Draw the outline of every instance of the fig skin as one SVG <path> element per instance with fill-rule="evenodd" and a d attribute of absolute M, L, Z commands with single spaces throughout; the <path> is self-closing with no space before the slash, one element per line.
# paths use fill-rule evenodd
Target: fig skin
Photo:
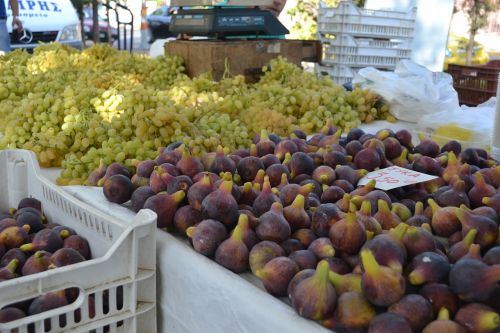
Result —
<path fill-rule="evenodd" d="M 405 281 L 401 274 L 387 267 L 381 266 L 376 262 L 375 258 L 370 250 L 361 250 L 361 257 L 363 266 L 362 285 L 363 293 L 368 300 L 374 305 L 379 306 L 388 306 L 400 300 L 405 293 L 406 287 Z"/>
<path fill-rule="evenodd" d="M 300 250 L 290 253 L 288 257 L 294 261 L 298 266 L 300 271 L 301 270 L 308 269 L 313 269 L 316 267 L 317 263 L 317 259 L 316 257 L 311 251 L 307 250 Z"/>
<path fill-rule="evenodd" d="M 413 332 L 419 332 L 428 324 L 434 319 L 434 312 L 431 304 L 423 296 L 416 294 L 409 294 L 404 296 L 397 302 L 388 307 L 388 311 L 394 313 L 402 315 L 409 323 L 412 328 Z"/>
<path fill-rule="evenodd" d="M 450 320 L 448 310 L 445 308 L 441 308 L 439 312 L 438 318 L 434 321 L 430 323 L 423 329 L 422 333 L 467 333 L 467 330 L 462 326 L 456 322 Z"/>
<path fill-rule="evenodd" d="M 277 243 L 270 241 L 261 241 L 251 248 L 249 255 L 249 263 L 251 271 L 255 274 L 256 272 L 264 267 L 266 263 L 275 258 L 285 256 L 285 251 Z"/>
<path fill-rule="evenodd" d="M 305 269 L 300 271 L 299 271 L 292 279 L 289 284 L 287 289 L 288 297 L 291 298 L 291 295 L 296 286 L 305 279 L 314 275 L 316 270 L 314 269 Z"/>
<path fill-rule="evenodd" d="M 389 312 L 384 312 L 374 317 L 371 321 L 368 329 L 368 333 L 387 333 L 391 332 L 406 333 L 412 333 L 412 330 L 407 320 L 403 317 L 397 314 Z"/>
<path fill-rule="evenodd" d="M 325 237 L 321 237 L 316 239 L 309 245 L 308 250 L 310 251 L 320 260 L 334 257 L 335 253 L 335 250 L 332 243 L 329 238 Z"/>
<path fill-rule="evenodd" d="M 329 266 L 326 261 L 320 261 L 317 266 L 315 273 L 310 277 L 304 279 L 292 290 L 290 299 L 291 299 L 292 306 L 300 316 L 315 320 L 322 320 L 330 317 L 333 313 L 337 304 L 337 296 L 334 288 L 328 280 L 328 274 Z"/>
<path fill-rule="evenodd" d="M 77 251 L 71 248 L 61 248 L 53 253 L 50 258 L 51 263 L 48 268 L 50 269 L 58 267 L 61 267 L 74 264 L 85 261 L 85 258 Z"/>
<path fill-rule="evenodd" d="M 227 231 L 225 227 L 221 222 L 214 220 L 209 219 L 201 221 L 197 226 L 189 227 L 186 231 L 187 235 L 191 238 L 194 249 L 199 253 L 205 256 L 210 257 L 214 255 L 216 250 L 220 243 L 227 239 Z"/>
<path fill-rule="evenodd" d="M 305 248 L 309 247 L 309 246 L 316 238 L 316 236 L 311 229 L 299 229 L 292 234 L 292 239 L 295 239 L 299 241 L 302 245 Z"/>
<path fill-rule="evenodd" d="M 443 283 L 429 283 L 420 288 L 419 294 L 421 295 L 429 301 L 433 307 L 434 313 L 439 312 L 439 309 L 444 308 L 448 309 L 449 313 L 453 317 L 458 309 L 459 305 L 459 300 L 448 285 Z"/>
<path fill-rule="evenodd" d="M 287 257 L 277 257 L 267 262 L 262 269 L 256 271 L 256 276 L 262 281 L 265 288 L 271 295 L 278 297 L 286 297 L 288 285 L 291 280 L 299 271 L 297 264 L 292 260 Z"/>
<path fill-rule="evenodd" d="M 350 254 L 357 254 L 361 248 L 365 243 L 367 239 L 365 226 L 357 220 L 355 213 L 347 213 L 346 217 L 331 226 L 329 234 L 330 239 L 335 249 Z"/>
<path fill-rule="evenodd" d="M 414 257 L 408 269 L 410 272 L 408 275 L 409 282 L 414 285 L 419 285 L 430 282 L 443 282 L 447 279 L 451 267 L 448 261 L 440 255 L 434 252 L 424 252 Z"/>
<path fill-rule="evenodd" d="M 283 215 L 283 206 L 279 203 L 275 202 L 272 205 L 270 210 L 260 216 L 260 222 L 256 229 L 256 233 L 260 240 L 268 240 L 273 241 L 279 243 L 285 241 L 291 237 L 291 230 L 290 226 Z"/>
<path fill-rule="evenodd" d="M 122 204 L 130 200 L 131 196 L 135 189 L 135 187 L 130 179 L 126 176 L 119 174 L 118 175 L 114 175 L 105 180 L 103 184 L 103 191 L 104 195 L 108 201 L 119 204 Z"/>
<path fill-rule="evenodd" d="M 63 244 L 63 248 L 71 248 L 79 252 L 86 260 L 91 259 L 91 252 L 89 244 L 87 240 L 81 236 L 77 235 L 72 235 L 66 238 L 65 237 Z"/>
<path fill-rule="evenodd" d="M 249 258 L 249 251 L 243 240 L 243 231 L 241 225 L 237 225 L 234 229 L 231 237 L 223 241 L 217 248 L 215 255 L 215 261 L 224 267 L 235 273 L 242 273 L 247 270 Z M 240 219 L 246 218 L 246 215 L 241 215 Z"/>
<path fill-rule="evenodd" d="M 374 308 L 360 292 L 349 291 L 339 296 L 337 306 L 334 317 L 338 322 L 341 330 L 354 331 L 354 332 L 367 329 L 371 320 L 375 317 L 376 313 Z"/>
<path fill-rule="evenodd" d="M 154 195 L 150 197 L 145 201 L 144 206 L 145 209 L 150 209 L 157 214 L 157 228 L 164 228 L 169 227 L 172 225 L 176 210 L 179 204 L 184 200 L 185 196 L 185 191 L 178 191 L 172 194 L 168 194 L 165 192 L 161 192 Z"/>
<path fill-rule="evenodd" d="M 52 229 L 44 229 L 36 233 L 31 243 L 23 244 L 20 248 L 20 250 L 33 252 L 43 250 L 52 253 L 54 252 L 63 246 L 63 240 L 57 232 Z"/>
<path fill-rule="evenodd" d="M 188 228 L 195 225 L 203 220 L 202 213 L 198 210 L 189 205 L 187 205 L 177 209 L 174 216 L 173 222 L 175 227 L 180 234 L 185 234 L 187 229 Z"/>
<path fill-rule="evenodd" d="M 498 332 L 500 325 L 500 315 L 491 308 L 485 305 L 478 303 L 471 303 L 461 307 L 455 316 L 454 320 L 466 328 L 469 332 L 486 333 L 491 333 Z"/>
<path fill-rule="evenodd" d="M 26 317 L 26 314 L 21 310 L 15 307 L 7 307 L 0 310 L 0 323 L 5 323 Z"/>
<path fill-rule="evenodd" d="M 51 253 L 44 251 L 38 251 L 27 259 L 22 269 L 22 275 L 24 276 L 41 272 L 45 271 L 49 269 Z"/>

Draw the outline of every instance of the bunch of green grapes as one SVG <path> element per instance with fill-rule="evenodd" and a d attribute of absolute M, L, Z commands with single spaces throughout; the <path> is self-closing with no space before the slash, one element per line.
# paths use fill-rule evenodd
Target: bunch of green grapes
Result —
<path fill-rule="evenodd" d="M 329 79 L 308 73 L 282 58 L 277 58 L 264 68 L 264 74 L 259 82 L 252 84 L 246 83 L 244 76 L 227 74 L 219 81 L 214 81 L 209 73 L 190 79 L 183 72 L 182 60 L 177 57 L 163 56 L 152 60 L 146 56 L 116 50 L 105 44 L 99 44 L 82 51 L 56 44 L 47 44 L 37 48 L 32 56 L 20 49 L 0 58 L 0 116 L 4 121 L 0 123 L 0 148 L 22 148 L 34 150 L 42 167 L 61 166 L 63 170 L 59 179 L 59 184 L 79 184 L 84 182 L 90 172 L 102 161 L 107 164 L 119 162 L 133 169 L 134 161 L 155 157 L 159 148 L 178 141 L 185 143 L 193 155 L 198 155 L 215 150 L 220 146 L 227 150 L 249 147 L 252 138 L 263 129 L 284 136 L 289 135 L 293 129 L 299 128 L 309 133 L 317 132 L 327 125 L 335 125 L 345 132 L 361 123 L 379 119 L 390 119 L 387 106 L 380 103 L 378 96 L 363 90 L 346 91 Z"/>

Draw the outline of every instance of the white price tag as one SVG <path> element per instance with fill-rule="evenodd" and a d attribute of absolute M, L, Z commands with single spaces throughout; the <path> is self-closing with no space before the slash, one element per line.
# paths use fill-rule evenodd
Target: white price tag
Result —
<path fill-rule="evenodd" d="M 375 187 L 382 190 L 388 190 L 409 185 L 427 181 L 437 178 L 439 177 L 418 172 L 397 166 L 392 166 L 390 167 L 370 172 L 358 182 L 358 186 L 367 184 L 371 179 L 376 181 Z"/>

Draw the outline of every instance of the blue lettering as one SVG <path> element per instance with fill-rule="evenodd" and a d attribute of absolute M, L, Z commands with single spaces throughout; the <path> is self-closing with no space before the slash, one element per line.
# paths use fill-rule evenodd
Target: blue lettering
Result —
<path fill-rule="evenodd" d="M 18 1 L 19 5 L 19 9 L 21 10 L 25 10 L 24 5 L 22 0 L 20 0 Z M 9 3 L 9 10 L 10 8 L 10 1 Z"/>
<path fill-rule="evenodd" d="M 34 6 L 35 8 L 36 3 L 33 1 L 27 1 L 27 5 L 28 3 L 29 10 L 33 10 Z"/>
<path fill-rule="evenodd" d="M 49 3 L 53 6 L 53 11 L 56 12 L 61 12 L 61 9 L 59 8 L 57 3 L 53 2 Z"/>
<path fill-rule="evenodd" d="M 48 5 L 46 1 L 38 1 L 39 7 L 40 5 L 40 10 L 49 11 L 49 9 Z"/>

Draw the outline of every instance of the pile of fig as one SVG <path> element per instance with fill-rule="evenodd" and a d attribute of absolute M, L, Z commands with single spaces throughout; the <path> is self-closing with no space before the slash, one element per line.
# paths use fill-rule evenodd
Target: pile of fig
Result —
<path fill-rule="evenodd" d="M 21 200 L 17 208 L 13 208 L 6 212 L 0 212 L 0 285 L 4 281 L 78 263 L 87 260 L 91 259 L 91 251 L 88 241 L 83 237 L 77 234 L 72 228 L 49 222 L 43 213 L 41 202 L 35 198 L 29 197 Z M 70 289 L 46 294 L 34 299 L 7 306 L 0 310 L 0 324 L 43 312 L 72 303 L 78 295 L 78 290 Z"/>
<path fill-rule="evenodd" d="M 103 165 L 90 176 L 89 183 L 103 186 L 104 194 L 109 201 L 126 205 L 135 211 L 146 208 L 156 211 L 158 227 L 187 237 L 195 250 L 237 274 L 249 270 L 261 280 L 265 289 L 273 296 L 287 298 L 298 314 L 339 332 L 500 332 L 500 326 L 500 191 L 500 165 L 483 149 L 465 148 L 455 140 L 441 146 L 426 138 L 414 146 L 410 131 L 383 129 L 372 135 L 355 128 L 344 137 L 335 128 L 329 127 L 309 137 L 297 129 L 290 138 L 281 138 L 263 130 L 250 148 L 230 152 L 221 148 L 198 159 L 181 143 L 174 143 L 160 150 L 157 159 L 137 162 L 135 172 L 119 164 Z M 374 179 L 363 186 L 357 186 L 359 180 L 369 172 L 394 165 L 435 176 L 434 180 L 384 191 L 377 189 Z"/>

